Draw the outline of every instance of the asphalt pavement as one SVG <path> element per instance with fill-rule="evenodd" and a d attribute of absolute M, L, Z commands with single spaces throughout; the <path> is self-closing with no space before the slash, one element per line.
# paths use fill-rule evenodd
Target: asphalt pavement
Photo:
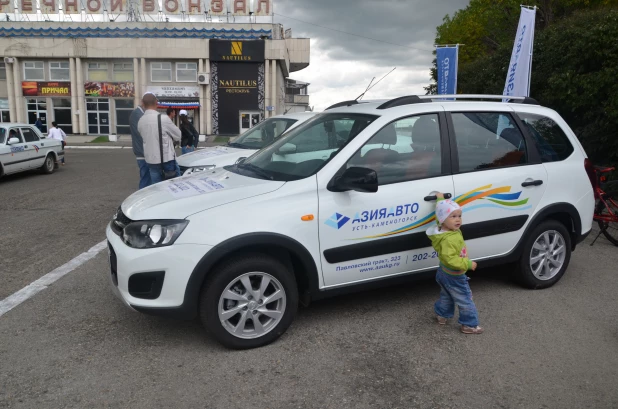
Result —
<path fill-rule="evenodd" d="M 616 308 L 618 250 L 602 237 L 590 248 L 591 237 L 574 252 L 569 270 L 558 284 L 547 290 L 531 291 L 514 284 L 504 268 L 485 270 L 472 274 L 471 285 L 485 331 L 481 336 L 464 336 L 453 321 L 443 328 L 435 323 L 431 307 L 439 292 L 433 280 L 428 280 L 325 300 L 301 309 L 288 332 L 272 345 L 251 351 L 230 351 L 218 345 L 196 321 L 182 322 L 146 316 L 127 309 L 110 293 L 106 255 L 102 253 L 0 318 L 0 407 L 25 408 L 397 408 L 618 408 L 618 312 Z M 130 150 L 75 150 L 67 153 L 67 165 L 50 176 L 31 174 L 0 179 L 0 300 L 105 239 L 104 228 L 119 203 L 136 188 L 138 171 Z"/>

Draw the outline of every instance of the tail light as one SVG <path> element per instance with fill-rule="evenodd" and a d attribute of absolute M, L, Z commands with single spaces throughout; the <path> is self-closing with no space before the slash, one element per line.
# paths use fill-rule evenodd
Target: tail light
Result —
<path fill-rule="evenodd" d="M 596 172 L 594 166 L 591 161 L 587 158 L 586 157 L 584 164 L 585 169 L 591 183 L 592 187 L 595 191 L 598 187 L 598 180 Z"/>

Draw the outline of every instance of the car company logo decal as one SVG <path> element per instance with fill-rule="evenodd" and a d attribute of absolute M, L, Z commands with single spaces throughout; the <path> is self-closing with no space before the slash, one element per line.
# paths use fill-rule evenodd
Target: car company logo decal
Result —
<path fill-rule="evenodd" d="M 327 220 L 326 220 L 325 224 L 331 227 L 339 230 L 340 229 L 346 224 L 349 222 L 350 218 L 346 216 L 342 215 L 338 213 L 335 213 L 332 217 Z"/>

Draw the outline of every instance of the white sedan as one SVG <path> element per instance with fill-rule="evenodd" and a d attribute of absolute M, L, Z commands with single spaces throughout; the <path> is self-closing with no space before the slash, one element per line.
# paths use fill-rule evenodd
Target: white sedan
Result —
<path fill-rule="evenodd" d="M 49 174 L 53 172 L 57 162 L 63 158 L 64 152 L 61 141 L 53 139 L 48 139 L 44 137 L 36 127 L 27 124 L 11 123 L 2 123 L 0 126 L 0 176 L 11 174 L 34 169 L 39 169 L 44 173 Z"/>
<path fill-rule="evenodd" d="M 234 164 L 239 159 L 243 157 L 248 157 L 273 141 L 277 139 L 283 134 L 315 116 L 317 112 L 303 112 L 276 116 L 265 120 L 247 131 L 225 146 L 210 147 L 187 154 L 179 156 L 177 160 L 183 175 L 187 175 L 196 172 Z"/>

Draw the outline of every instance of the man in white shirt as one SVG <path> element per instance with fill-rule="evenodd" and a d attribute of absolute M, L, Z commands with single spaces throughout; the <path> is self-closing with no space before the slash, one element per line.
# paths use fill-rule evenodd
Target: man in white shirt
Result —
<path fill-rule="evenodd" d="M 61 141 L 63 148 L 66 146 L 66 141 L 65 143 L 66 136 L 65 132 L 61 129 L 57 127 L 57 123 L 56 122 L 52 122 L 52 128 L 49 129 L 47 137 L 49 139 L 55 139 Z M 65 162 L 64 155 L 61 160 L 62 165 L 65 165 Z"/>
<path fill-rule="evenodd" d="M 181 132 L 179 128 L 175 126 L 168 116 L 159 114 L 156 110 L 158 102 L 155 94 L 145 94 L 142 101 L 145 111 L 138 124 L 138 130 L 143 140 L 144 148 L 144 158 L 150 169 L 151 182 L 154 184 L 164 180 L 164 172 L 174 172 L 175 176 L 180 176 L 180 170 L 176 160 L 176 155 L 174 149 L 174 141 L 180 142 L 181 136 Z M 159 127 L 158 122 L 160 116 L 162 135 L 162 144 L 163 158 L 161 158 L 161 145 L 159 137 Z M 163 161 L 163 167 L 160 165 Z"/>

